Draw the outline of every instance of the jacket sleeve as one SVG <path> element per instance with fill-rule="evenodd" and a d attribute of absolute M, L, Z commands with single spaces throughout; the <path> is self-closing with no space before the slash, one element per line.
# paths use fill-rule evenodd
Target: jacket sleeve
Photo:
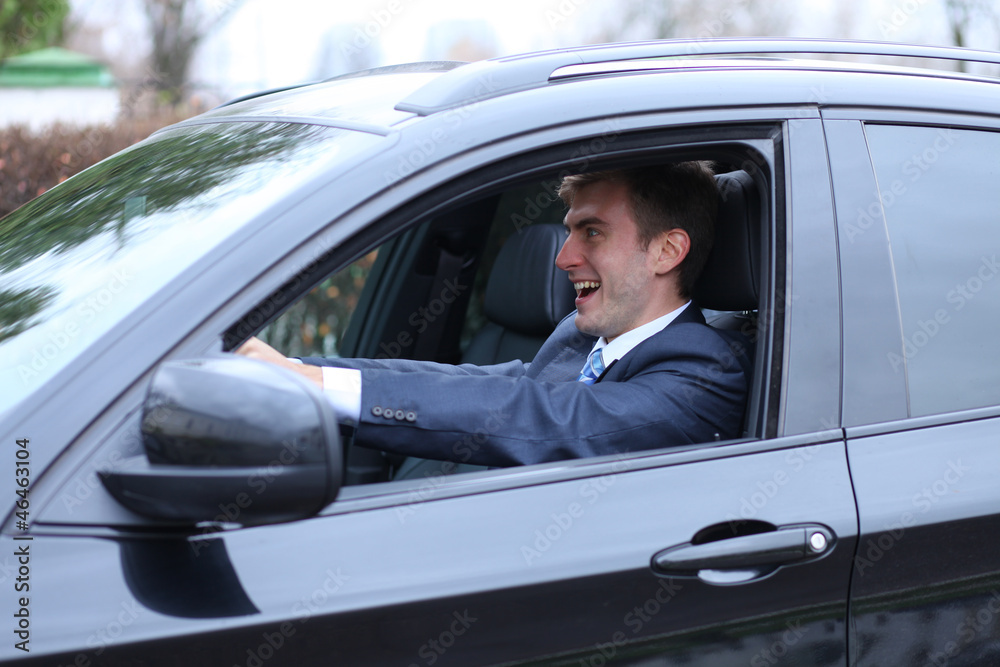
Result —
<path fill-rule="evenodd" d="M 742 422 L 747 383 L 741 363 L 725 340 L 705 325 L 680 325 L 670 328 L 670 336 L 653 336 L 620 360 L 614 373 L 618 381 L 604 381 L 591 385 L 574 382 L 541 381 L 519 372 L 481 372 L 457 366 L 454 372 L 408 364 L 364 364 L 362 371 L 362 404 L 358 443 L 405 455 L 493 466 L 507 466 L 645 450 L 736 437 Z M 494 368 L 511 370 L 506 363 Z"/>

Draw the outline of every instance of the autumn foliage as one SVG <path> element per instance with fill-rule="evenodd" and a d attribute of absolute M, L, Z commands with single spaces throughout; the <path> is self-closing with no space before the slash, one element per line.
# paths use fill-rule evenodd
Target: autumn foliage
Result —
<path fill-rule="evenodd" d="M 123 149 L 147 137 L 154 131 L 178 119 L 159 116 L 133 120 L 123 120 L 112 126 L 71 127 L 56 125 L 36 133 L 22 126 L 0 128 L 0 218 L 78 172 Z"/>

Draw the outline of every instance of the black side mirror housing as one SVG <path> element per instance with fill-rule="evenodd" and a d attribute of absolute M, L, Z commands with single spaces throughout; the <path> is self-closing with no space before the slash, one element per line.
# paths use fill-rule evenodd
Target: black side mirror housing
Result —
<path fill-rule="evenodd" d="M 303 378 L 278 366 L 237 356 L 227 357 L 163 363 L 153 374 L 142 409 L 141 429 L 145 455 L 129 458 L 114 469 L 100 472 L 102 483 L 118 502 L 138 514 L 175 523 L 232 522 L 253 526 L 311 517 L 336 498 L 342 479 L 342 455 L 336 415 L 319 390 Z"/>

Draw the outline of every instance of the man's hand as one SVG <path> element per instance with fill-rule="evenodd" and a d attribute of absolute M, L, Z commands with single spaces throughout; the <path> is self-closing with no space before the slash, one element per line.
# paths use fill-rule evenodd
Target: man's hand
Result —
<path fill-rule="evenodd" d="M 323 389 L 323 380 L 321 367 L 292 362 L 275 349 L 254 336 L 236 350 L 237 354 L 264 361 L 286 368 L 303 376 L 315 383 L 319 388 Z"/>

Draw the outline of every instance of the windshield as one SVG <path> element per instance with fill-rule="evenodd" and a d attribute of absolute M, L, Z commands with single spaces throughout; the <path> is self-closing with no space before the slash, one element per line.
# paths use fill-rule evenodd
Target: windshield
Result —
<path fill-rule="evenodd" d="M 83 172 L 0 220 L 0 414 L 5 412 L 80 355 L 100 337 L 174 278 L 310 174 L 380 141 L 377 135 L 319 126 L 279 123 L 206 124 L 168 130 Z"/>

